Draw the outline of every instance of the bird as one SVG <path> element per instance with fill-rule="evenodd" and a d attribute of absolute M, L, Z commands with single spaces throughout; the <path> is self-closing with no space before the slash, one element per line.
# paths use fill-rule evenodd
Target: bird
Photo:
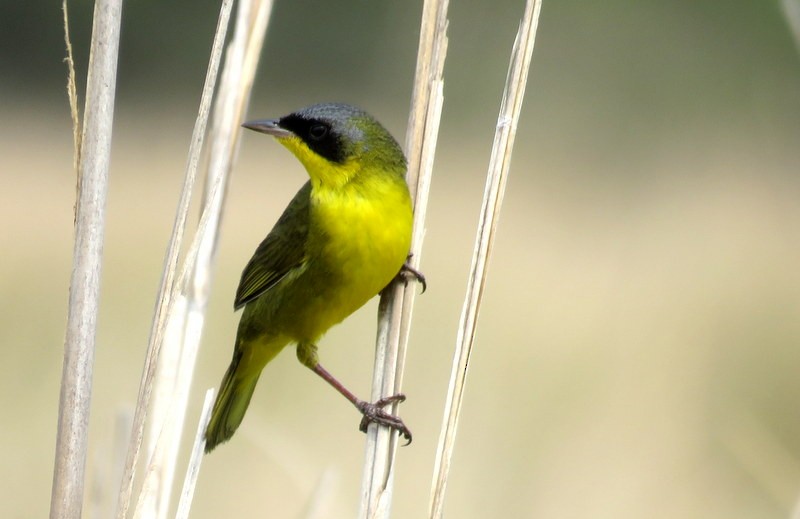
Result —
<path fill-rule="evenodd" d="M 374 117 L 357 107 L 340 103 L 314 104 L 279 118 L 248 121 L 242 127 L 272 136 L 292 153 L 306 169 L 309 179 L 298 191 L 243 270 L 234 301 L 234 311 L 242 309 L 230 364 L 224 375 L 205 433 L 205 453 L 230 439 L 241 424 L 263 368 L 286 347 L 294 343 L 298 360 L 347 398 L 363 416 L 358 428 L 365 433 L 370 422 L 388 426 L 410 443 L 413 435 L 400 418 L 384 410 L 385 405 L 406 400 L 401 393 L 370 402 L 358 398 L 320 364 L 317 343 L 328 329 L 345 319 L 395 280 L 418 280 L 425 291 L 425 276 L 409 265 L 413 210 L 406 178 L 406 159 L 397 141 Z"/>

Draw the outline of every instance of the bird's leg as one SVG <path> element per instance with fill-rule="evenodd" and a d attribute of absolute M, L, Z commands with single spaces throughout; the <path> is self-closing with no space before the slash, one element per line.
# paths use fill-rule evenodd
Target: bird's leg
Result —
<path fill-rule="evenodd" d="M 409 281 L 413 280 L 419 282 L 422 286 L 422 294 L 427 290 L 427 284 L 425 276 L 418 270 L 412 267 L 409 262 L 414 253 L 409 253 L 406 261 L 402 266 L 396 277 L 407 285 Z"/>
<path fill-rule="evenodd" d="M 366 433 L 369 423 L 374 423 L 386 426 L 399 432 L 407 441 L 406 446 L 412 442 L 412 434 L 400 418 L 383 410 L 384 406 L 397 402 L 403 402 L 406 398 L 402 393 L 379 399 L 373 403 L 359 399 L 324 368 L 319 364 L 316 344 L 300 343 L 297 347 L 297 355 L 300 362 L 310 369 L 328 383 L 356 407 L 363 416 L 359 426 L 359 430 Z"/>
<path fill-rule="evenodd" d="M 312 369 L 314 372 L 326 381 L 353 404 L 363 416 L 359 426 L 360 431 L 366 433 L 369 424 L 374 423 L 386 426 L 399 432 L 407 441 L 406 445 L 412 442 L 412 435 L 410 431 L 400 418 L 383 410 L 384 406 L 397 402 L 402 402 L 407 398 L 402 394 L 398 394 L 380 399 L 373 403 L 359 399 L 318 363 Z"/>

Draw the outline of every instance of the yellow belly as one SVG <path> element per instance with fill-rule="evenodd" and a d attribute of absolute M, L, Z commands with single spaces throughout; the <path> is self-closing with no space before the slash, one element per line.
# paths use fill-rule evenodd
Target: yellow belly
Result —
<path fill-rule="evenodd" d="M 412 214 L 409 195 L 404 183 L 399 186 L 394 179 L 378 179 L 365 189 L 370 193 L 369 197 L 363 196 L 364 186 L 344 187 L 334 191 L 316 190 L 312 194 L 312 220 L 318 221 L 323 234 L 317 238 L 318 253 L 330 271 L 330 286 L 322 291 L 325 299 L 319 320 L 323 332 L 355 311 L 385 287 L 399 271 L 409 253 L 412 222 Z"/>

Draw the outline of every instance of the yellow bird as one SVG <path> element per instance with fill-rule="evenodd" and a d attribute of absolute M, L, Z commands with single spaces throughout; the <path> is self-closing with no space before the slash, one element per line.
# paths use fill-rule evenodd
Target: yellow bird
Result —
<path fill-rule="evenodd" d="M 412 275 L 425 285 L 424 276 L 404 263 L 409 254 L 412 225 L 412 206 L 405 178 L 406 160 L 398 143 L 372 116 L 352 106 L 328 103 L 310 106 L 278 119 L 247 122 L 244 127 L 271 135 L 296 156 L 308 172 L 310 179 L 297 193 L 244 269 L 234 302 L 234 310 L 243 308 L 231 363 L 224 376 L 205 435 L 207 452 L 231 438 L 242 421 L 263 368 L 287 345 L 295 343 L 299 361 L 325 380 L 350 401 L 364 415 L 359 428 L 364 432 L 370 422 L 390 426 L 411 442 L 411 433 L 401 420 L 383 410 L 384 405 L 405 400 L 400 393 L 372 403 L 359 399 L 319 364 L 316 344 L 327 330 L 357 310 L 401 274 Z"/>

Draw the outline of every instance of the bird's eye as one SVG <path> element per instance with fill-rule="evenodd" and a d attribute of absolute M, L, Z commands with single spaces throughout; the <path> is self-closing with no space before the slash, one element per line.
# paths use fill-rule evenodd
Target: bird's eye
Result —
<path fill-rule="evenodd" d="M 310 138 L 317 141 L 321 140 L 326 137 L 328 133 L 328 129 L 325 125 L 319 124 L 314 124 L 309 129 L 309 134 Z"/>

